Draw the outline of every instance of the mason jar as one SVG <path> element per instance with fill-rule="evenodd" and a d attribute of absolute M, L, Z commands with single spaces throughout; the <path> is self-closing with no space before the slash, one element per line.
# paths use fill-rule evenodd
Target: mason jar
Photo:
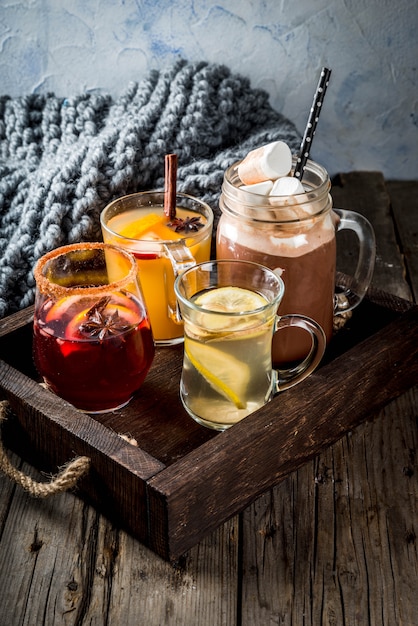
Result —
<path fill-rule="evenodd" d="M 237 259 L 253 261 L 273 269 L 284 281 L 285 293 L 278 310 L 280 314 L 298 313 L 314 319 L 324 330 L 328 344 L 332 337 L 334 316 L 355 308 L 362 301 L 372 278 L 375 259 L 375 235 L 370 222 L 358 212 L 334 208 L 330 192 L 331 184 L 328 172 L 320 165 L 308 159 L 304 172 L 303 185 L 305 192 L 296 195 L 282 196 L 266 196 L 255 193 L 245 188 L 238 175 L 239 162 L 234 164 L 225 172 L 220 201 L 221 216 L 218 224 L 216 238 L 216 255 L 218 259 Z M 306 343 L 306 337 L 302 332 L 293 329 L 280 333 L 280 340 L 273 342 L 273 363 L 297 362 L 305 357 L 311 346 Z M 359 243 L 355 272 L 351 276 L 337 272 L 336 264 L 337 254 L 336 233 L 346 229 L 354 231 Z M 297 162 L 294 157 L 292 170 Z"/>

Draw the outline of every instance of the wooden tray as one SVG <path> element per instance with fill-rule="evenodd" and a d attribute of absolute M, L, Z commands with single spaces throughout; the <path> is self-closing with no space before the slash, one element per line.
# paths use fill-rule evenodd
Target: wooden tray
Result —
<path fill-rule="evenodd" d="M 91 458 L 91 471 L 79 483 L 77 492 L 114 522 L 127 530 L 165 559 L 174 560 L 223 522 L 244 508 L 259 495 L 326 448 L 363 420 L 373 417 L 380 408 L 415 384 L 418 379 L 418 306 L 380 291 L 370 291 L 351 319 L 332 341 L 322 365 L 308 380 L 278 396 L 270 403 L 227 431 L 219 433 L 201 427 L 188 417 L 181 404 L 178 393 L 183 347 L 158 349 L 152 368 L 136 399 L 125 409 L 95 418 L 80 412 L 42 387 L 32 362 L 32 307 L 0 320 L 0 398 L 8 400 L 15 415 L 2 427 L 5 445 L 42 470 L 56 472 L 59 467 L 76 456 L 86 455 Z M 120 438 L 121 433 L 137 439 L 137 447 Z"/>

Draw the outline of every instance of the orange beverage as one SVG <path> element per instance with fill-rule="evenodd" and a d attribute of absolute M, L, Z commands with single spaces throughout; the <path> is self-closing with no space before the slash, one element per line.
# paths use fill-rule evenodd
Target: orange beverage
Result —
<path fill-rule="evenodd" d="M 181 271 L 210 258 L 213 218 L 213 213 L 208 205 L 189 195 L 178 193 L 176 199 L 176 217 L 170 220 L 164 213 L 164 192 L 142 192 L 117 199 L 104 209 L 101 216 L 101 223 L 104 241 L 127 249 L 136 257 L 139 280 L 149 314 L 155 343 L 162 345 L 171 345 L 183 341 L 183 325 L 178 312 L 174 290 L 174 280 Z"/>

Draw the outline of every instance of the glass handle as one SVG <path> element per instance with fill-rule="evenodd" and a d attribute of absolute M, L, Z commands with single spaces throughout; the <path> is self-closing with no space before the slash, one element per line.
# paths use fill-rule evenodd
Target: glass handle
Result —
<path fill-rule="evenodd" d="M 368 220 L 360 214 L 355 212 L 342 209 L 333 209 L 339 218 L 337 225 L 337 232 L 347 229 L 353 231 L 359 239 L 359 252 L 356 269 L 352 277 L 337 271 L 334 304 L 334 313 L 339 314 L 352 309 L 359 305 L 364 297 L 370 284 L 373 275 L 376 253 L 376 247 L 375 234 L 372 226 Z"/>
<path fill-rule="evenodd" d="M 307 356 L 299 363 L 293 367 L 280 369 L 274 369 L 274 377 L 273 394 L 283 391 L 299 383 L 312 373 L 318 366 L 324 354 L 326 346 L 326 339 L 324 331 L 319 324 L 310 318 L 300 315 L 288 314 L 290 315 L 277 316 L 274 329 L 275 333 L 282 329 L 292 327 L 297 327 L 302 329 L 309 333 L 311 337 L 311 348 Z"/>
<path fill-rule="evenodd" d="M 196 265 L 196 262 L 189 249 L 182 240 L 181 240 L 168 244 L 164 244 L 164 249 L 166 257 L 170 260 L 174 275 L 174 279 L 184 271 Z M 166 281 L 168 312 L 169 315 L 172 320 L 177 323 L 181 323 L 182 319 L 179 306 L 173 289 L 174 281 Z"/>

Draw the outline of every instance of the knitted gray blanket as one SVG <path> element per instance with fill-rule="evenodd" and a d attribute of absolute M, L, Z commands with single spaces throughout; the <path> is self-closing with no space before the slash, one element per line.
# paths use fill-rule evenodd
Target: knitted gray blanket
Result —
<path fill-rule="evenodd" d="M 34 264 L 44 253 L 68 242 L 101 240 L 99 217 L 101 210 L 114 198 L 137 191 L 164 188 L 164 154 L 176 152 L 178 156 L 178 190 L 200 197 L 210 204 L 218 218 L 218 203 L 224 171 L 254 147 L 280 139 L 287 142 L 293 152 L 298 150 L 301 138 L 293 124 L 270 106 L 266 91 L 252 89 L 247 78 L 232 74 L 226 66 L 180 61 L 163 71 L 153 71 L 141 82 L 130 84 L 119 98 L 91 93 L 66 98 L 49 95 L 31 95 L 15 98 L 0 96 L 0 318 L 33 303 L 35 287 L 33 275 Z"/>

